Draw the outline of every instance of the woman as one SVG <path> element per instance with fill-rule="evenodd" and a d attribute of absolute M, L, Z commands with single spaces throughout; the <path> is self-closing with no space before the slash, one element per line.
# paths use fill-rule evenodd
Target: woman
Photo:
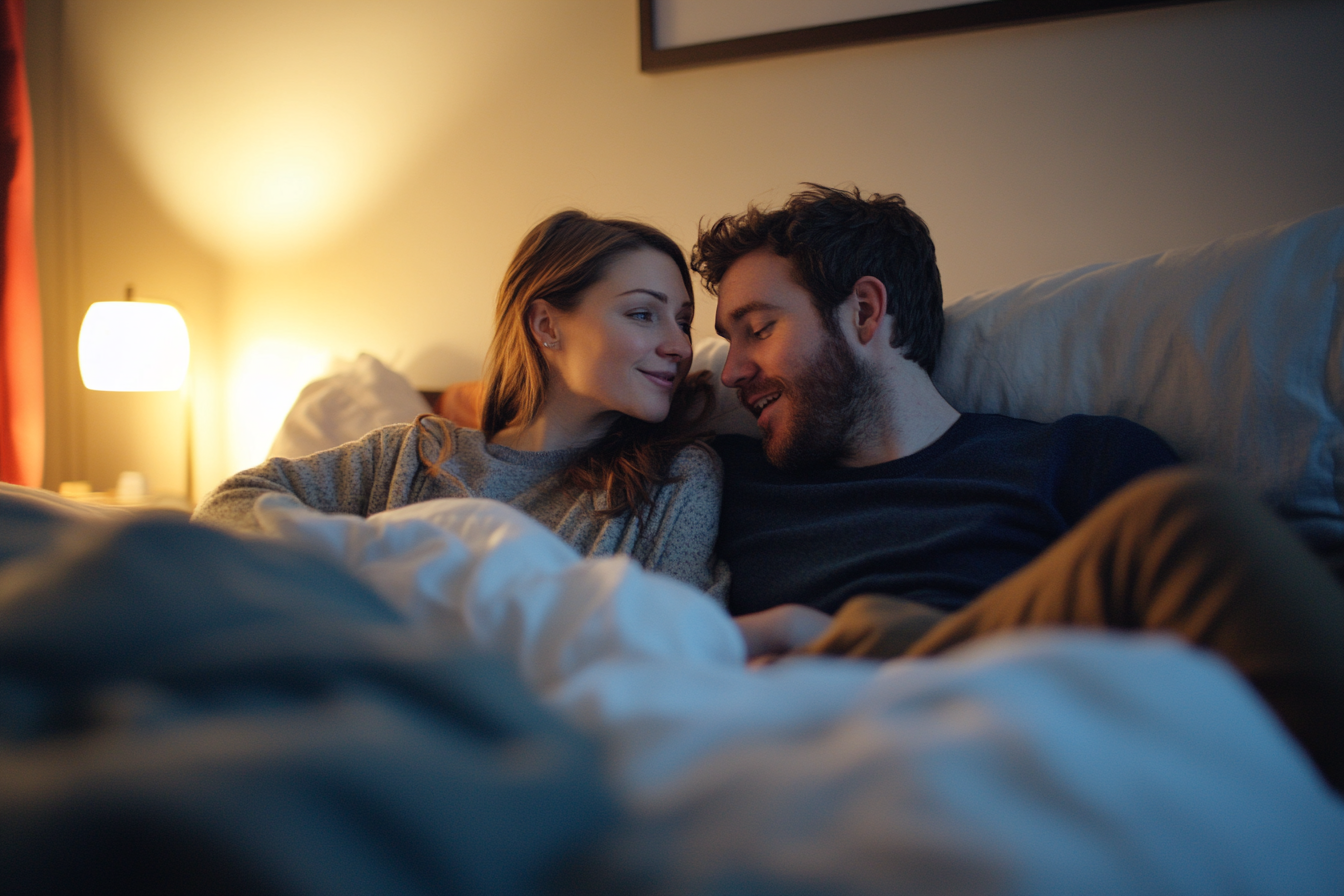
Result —
<path fill-rule="evenodd" d="M 432 415 L 374 431 L 357 441 L 300 459 L 277 458 L 228 478 L 201 502 L 194 519 L 240 528 L 256 528 L 251 508 L 262 494 L 279 492 L 318 510 L 363 515 L 440 497 L 479 497 L 502 501 L 532 515 L 585 556 L 628 553 L 650 570 L 666 573 L 726 600 L 727 567 L 714 559 L 722 475 L 718 459 L 701 441 L 697 427 L 711 411 L 712 394 L 705 379 L 686 382 L 691 356 L 689 333 L 694 311 L 689 270 L 680 248 L 660 231 L 637 222 L 597 218 L 567 210 L 540 222 L 523 240 L 507 272 L 498 297 L 495 332 L 486 363 L 482 430 L 465 429 Z"/>

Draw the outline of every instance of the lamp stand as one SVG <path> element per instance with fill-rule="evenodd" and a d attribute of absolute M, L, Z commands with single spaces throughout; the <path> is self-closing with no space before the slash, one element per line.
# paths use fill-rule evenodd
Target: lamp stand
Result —
<path fill-rule="evenodd" d="M 193 422 L 192 379 L 189 374 L 184 383 L 184 408 L 186 463 L 185 469 L 186 487 L 185 500 L 189 507 L 194 507 L 194 429 Z"/>

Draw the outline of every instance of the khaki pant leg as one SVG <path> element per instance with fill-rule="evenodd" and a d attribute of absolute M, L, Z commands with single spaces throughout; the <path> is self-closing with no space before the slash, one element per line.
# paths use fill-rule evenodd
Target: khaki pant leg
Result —
<path fill-rule="evenodd" d="M 1219 652 L 1249 680 L 1308 751 L 1337 790 L 1344 787 L 1344 590 L 1295 535 L 1256 500 L 1229 481 L 1181 469 L 1147 475 L 1114 495 L 1034 561 L 931 629 L 906 652 L 907 656 L 932 656 L 982 634 L 1022 627 L 1064 625 L 1170 631 L 1197 645 Z"/>
<path fill-rule="evenodd" d="M 824 632 L 816 639 L 794 653 L 803 654 L 823 654 L 859 658 L 888 659 L 904 655 L 910 647 L 950 614 L 914 601 L 880 594 L 862 594 L 848 599 L 837 612 Z"/>

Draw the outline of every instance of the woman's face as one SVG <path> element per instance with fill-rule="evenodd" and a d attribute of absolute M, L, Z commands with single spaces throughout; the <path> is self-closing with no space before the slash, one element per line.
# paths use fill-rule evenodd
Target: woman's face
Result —
<path fill-rule="evenodd" d="M 551 370 L 547 406 L 574 414 L 597 416 L 614 411 L 654 423 L 666 418 L 673 393 L 688 371 L 691 358 L 690 328 L 695 309 L 676 264 L 663 252 L 644 247 L 616 257 L 604 278 L 581 294 L 577 308 L 564 313 L 547 304 L 542 316 L 550 316 L 552 329 L 542 341 L 554 342 L 554 348 L 541 348 Z M 534 332 L 540 333 L 538 321 L 534 310 Z"/>

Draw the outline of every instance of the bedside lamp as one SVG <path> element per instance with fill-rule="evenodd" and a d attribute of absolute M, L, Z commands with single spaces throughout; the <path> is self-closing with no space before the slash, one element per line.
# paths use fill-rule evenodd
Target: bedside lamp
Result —
<path fill-rule="evenodd" d="M 158 302 L 134 300 L 132 287 L 127 286 L 125 301 L 97 302 L 89 307 L 80 329 L 78 351 L 81 376 L 85 387 L 97 391 L 173 391 L 181 389 L 186 379 L 190 356 L 190 342 L 187 327 L 179 311 L 171 305 Z M 193 485 L 190 395 L 186 395 L 187 502 L 191 501 Z"/>

